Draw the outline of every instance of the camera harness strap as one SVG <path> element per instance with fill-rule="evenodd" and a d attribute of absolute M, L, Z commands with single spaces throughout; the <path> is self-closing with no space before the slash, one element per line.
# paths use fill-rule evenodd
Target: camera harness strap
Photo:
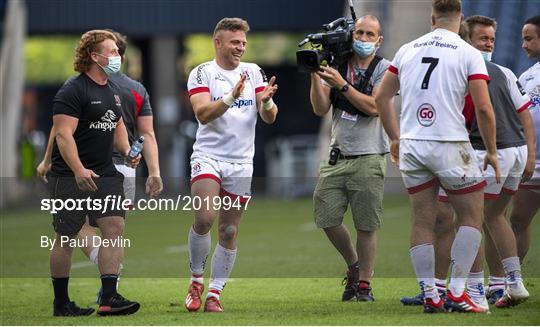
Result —
<path fill-rule="evenodd" d="M 357 88 L 354 84 L 354 68 L 351 61 L 349 61 L 349 65 L 345 64 L 338 67 L 339 73 L 343 76 L 347 76 L 347 67 L 349 67 L 349 73 L 350 77 L 348 82 L 357 90 L 362 93 L 368 95 L 372 92 L 367 93 L 367 87 L 370 80 L 378 63 L 382 60 L 382 56 L 375 55 L 365 72 Z M 345 100 L 347 108 L 339 108 L 346 111 L 351 114 L 359 114 L 363 116 L 368 116 L 354 108 L 348 108 L 352 106 L 342 93 L 341 95 L 340 90 L 332 89 L 330 98 L 333 106 L 335 107 L 338 102 L 343 105 Z"/>
<path fill-rule="evenodd" d="M 370 80 L 378 63 L 382 60 L 382 56 L 375 55 L 375 56 L 368 66 L 367 70 L 365 72 L 360 84 L 358 86 L 357 90 L 361 92 L 362 93 L 367 94 L 367 87 Z M 349 61 L 350 83 L 354 85 L 354 68 L 352 62 L 353 61 Z M 344 68 L 347 66 L 343 65 L 342 67 Z M 344 72 L 343 77 L 345 74 Z"/>

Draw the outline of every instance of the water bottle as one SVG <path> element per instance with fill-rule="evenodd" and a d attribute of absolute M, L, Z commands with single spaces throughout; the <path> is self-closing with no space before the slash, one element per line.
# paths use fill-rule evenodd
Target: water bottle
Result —
<path fill-rule="evenodd" d="M 144 136 L 140 136 L 132 145 L 130 150 L 128 154 L 128 158 L 131 159 L 133 159 L 137 157 L 141 152 L 143 148 Z M 130 166 L 130 165 L 127 161 L 125 165 Z"/>

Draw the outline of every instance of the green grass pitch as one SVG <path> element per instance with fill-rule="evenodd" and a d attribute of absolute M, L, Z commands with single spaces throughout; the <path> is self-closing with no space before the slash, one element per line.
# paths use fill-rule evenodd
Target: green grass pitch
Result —
<path fill-rule="evenodd" d="M 48 265 L 49 249 L 40 247 L 40 236 L 53 236 L 50 215 L 30 208 L 16 211 L 3 211 L 0 218 L 0 300 L 0 324 L 5 325 L 536 325 L 540 324 L 540 246 L 538 242 L 540 223 L 537 218 L 533 223 L 533 240 L 523 271 L 531 297 L 526 303 L 511 309 L 491 309 L 490 315 L 454 314 L 424 315 L 420 307 L 403 307 L 399 301 L 400 296 L 417 294 L 417 287 L 408 252 L 410 217 L 408 201 L 405 197 L 385 198 L 383 224 L 378 234 L 378 248 L 373 288 L 376 301 L 372 303 L 341 303 L 341 281 L 346 267 L 321 231 L 313 227 L 311 199 L 285 200 L 255 199 L 244 216 L 239 233 L 237 262 L 230 281 L 221 297 L 226 312 L 222 314 L 188 313 L 183 306 L 189 273 L 186 244 L 188 229 L 192 222 L 193 213 L 188 211 L 133 212 L 128 215 L 125 236 L 131 243 L 131 247 L 126 249 L 125 267 L 120 284 L 120 292 L 128 298 L 139 301 L 143 307 L 135 315 L 124 317 L 52 318 L 52 287 L 50 282 Z M 72 274 L 70 282 L 70 297 L 80 305 L 92 305 L 100 285 L 97 269 L 76 249 L 72 262 Z M 345 219 L 350 227 L 349 213 Z M 213 244 L 218 240 L 213 233 Z"/>

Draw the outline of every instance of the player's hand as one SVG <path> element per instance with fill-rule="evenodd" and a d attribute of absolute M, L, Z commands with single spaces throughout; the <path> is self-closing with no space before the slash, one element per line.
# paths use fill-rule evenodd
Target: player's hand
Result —
<path fill-rule="evenodd" d="M 390 158 L 392 163 L 393 163 L 397 166 L 399 166 L 399 149 L 400 143 L 399 139 L 397 140 L 395 140 L 391 141 L 390 146 L 390 153 L 391 157 Z"/>
<path fill-rule="evenodd" d="M 496 153 L 491 153 L 487 152 L 485 156 L 484 163 L 484 171 L 487 169 L 488 165 L 492 166 L 495 172 L 495 176 L 496 182 L 498 185 L 500 182 L 500 173 L 499 164 Z"/>
<path fill-rule="evenodd" d="M 243 91 L 245 87 L 245 81 L 247 77 L 247 75 L 245 74 L 241 74 L 240 80 L 238 82 L 235 86 L 232 92 L 234 99 L 238 99 L 242 94 Z"/>
<path fill-rule="evenodd" d="M 275 84 L 276 77 L 274 76 L 273 75 L 268 84 L 263 91 L 262 96 L 262 102 L 265 103 L 269 101 L 277 91 L 279 85 Z"/>
<path fill-rule="evenodd" d="M 344 86 L 347 82 L 341 75 L 337 70 L 331 67 L 321 66 L 319 71 L 317 73 L 320 77 L 326 81 L 332 88 L 338 88 L 338 89 Z"/>
<path fill-rule="evenodd" d="M 37 173 L 37 176 L 41 178 L 45 183 L 48 183 L 47 176 L 46 178 L 47 173 L 51 170 L 52 163 L 50 161 L 46 161 L 45 159 L 39 163 L 36 169 Z"/>
<path fill-rule="evenodd" d="M 95 183 L 92 178 L 97 178 L 100 176 L 96 174 L 91 170 L 83 168 L 83 169 L 79 171 L 74 173 L 76 182 L 80 190 L 85 191 L 90 191 L 94 192 L 98 190 L 98 189 Z"/>
<path fill-rule="evenodd" d="M 527 159 L 524 171 L 522 175 L 522 182 L 526 182 L 530 180 L 532 178 L 535 168 L 535 157 L 531 157 Z"/>
<path fill-rule="evenodd" d="M 146 184 L 146 188 L 145 190 L 148 195 L 153 198 L 158 197 L 161 193 L 163 189 L 163 185 L 162 180 L 160 176 L 149 176 L 147 179 Z"/>
<path fill-rule="evenodd" d="M 133 168 L 137 168 L 138 164 L 139 165 L 141 158 L 141 154 L 137 155 L 138 156 L 134 158 L 130 158 L 128 154 L 130 152 L 128 151 L 124 156 L 126 164 L 130 167 Z"/>

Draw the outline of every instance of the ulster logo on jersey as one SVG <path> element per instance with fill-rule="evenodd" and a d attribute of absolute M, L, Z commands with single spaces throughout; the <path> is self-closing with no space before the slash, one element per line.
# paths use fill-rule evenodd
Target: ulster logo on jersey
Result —
<path fill-rule="evenodd" d="M 244 69 L 241 74 L 241 75 L 245 75 L 246 76 L 246 80 L 244 81 L 249 81 L 250 79 L 250 75 L 248 70 L 246 69 Z"/>
<path fill-rule="evenodd" d="M 425 127 L 427 127 L 432 126 L 436 119 L 436 112 L 432 105 L 428 104 L 429 103 L 424 103 L 418 108 L 417 113 L 417 119 L 420 124 Z"/>
<path fill-rule="evenodd" d="M 117 106 L 121 107 L 121 100 L 119 96 L 115 94 L 114 95 L 114 96 L 116 103 Z"/>
<path fill-rule="evenodd" d="M 201 170 L 201 164 L 198 162 L 196 162 L 192 165 L 191 169 L 192 167 L 192 175 L 194 175 L 200 172 Z"/>

